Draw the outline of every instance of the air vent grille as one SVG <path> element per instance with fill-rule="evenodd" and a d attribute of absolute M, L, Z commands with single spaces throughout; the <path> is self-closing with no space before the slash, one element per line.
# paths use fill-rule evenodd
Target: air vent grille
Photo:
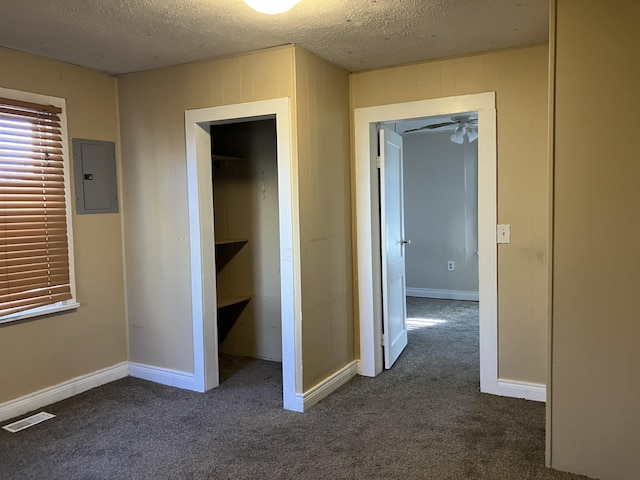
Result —
<path fill-rule="evenodd" d="M 29 417 L 25 418 L 4 426 L 2 428 L 12 433 L 15 433 L 30 427 L 54 417 L 55 415 L 45 412 L 41 412 L 36 414 Z"/>

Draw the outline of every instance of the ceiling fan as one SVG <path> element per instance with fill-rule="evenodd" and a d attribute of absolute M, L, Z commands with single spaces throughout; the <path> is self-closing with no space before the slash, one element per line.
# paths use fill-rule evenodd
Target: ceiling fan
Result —
<path fill-rule="evenodd" d="M 456 125 L 455 131 L 451 134 L 450 139 L 453 142 L 457 144 L 462 144 L 464 141 L 464 136 L 466 135 L 469 142 L 473 142 L 478 138 L 477 123 L 477 119 L 473 118 L 469 115 L 459 115 L 450 117 L 452 121 L 426 125 L 418 128 L 407 130 L 403 133 L 417 132 L 423 130 L 434 130 L 440 128 Z"/>

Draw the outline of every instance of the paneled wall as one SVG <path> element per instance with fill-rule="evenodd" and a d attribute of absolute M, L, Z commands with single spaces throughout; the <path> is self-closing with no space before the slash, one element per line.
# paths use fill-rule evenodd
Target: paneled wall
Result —
<path fill-rule="evenodd" d="M 592 0 L 558 0 L 555 71 L 555 159 L 554 254 L 551 426 L 551 465 L 555 468 L 581 473 L 604 480 L 634 480 L 640 478 L 640 319 L 637 290 L 640 285 L 640 228 L 637 220 L 640 204 L 637 184 L 640 177 L 637 143 L 637 113 L 640 108 L 640 96 L 638 92 L 640 30 L 640 3 L 634 0 L 603 2 Z"/>
<path fill-rule="evenodd" d="M 549 207 L 549 166 L 547 146 L 548 49 L 545 45 L 445 60 L 428 62 L 355 74 L 351 76 L 351 108 L 356 108 L 492 91 L 496 91 L 498 127 L 498 222 L 511 224 L 512 244 L 498 246 L 499 346 L 499 378 L 542 384 L 546 383 L 549 251 L 548 233 Z"/>
<path fill-rule="evenodd" d="M 220 60 L 180 66 L 121 76 L 119 81 L 122 133 L 126 247 L 131 361 L 186 372 L 193 372 L 191 310 L 184 121 L 184 110 L 290 96 L 294 115 L 294 147 L 297 151 L 300 204 L 300 232 L 302 288 L 303 385 L 306 390 L 354 359 L 349 156 L 349 101 L 348 74 L 296 47 L 288 46 Z"/>
<path fill-rule="evenodd" d="M 0 327 L 0 402 L 7 401 L 62 382 L 127 360 L 121 226 L 121 214 L 101 214 L 75 215 L 75 201 L 73 208 L 73 233 L 77 300 L 80 304 L 79 310 L 7 325 Z M 0 87 L 66 98 L 69 145 L 71 149 L 71 137 L 111 141 L 118 141 L 116 80 L 111 76 L 92 70 L 45 58 L 0 48 Z M 66 193 L 74 198 L 73 191 Z"/>
<path fill-rule="evenodd" d="M 349 78 L 347 72 L 324 61 L 296 46 L 296 95 L 299 171 L 300 215 L 300 234 L 302 258 L 303 362 L 303 382 L 305 391 L 355 359 L 354 344 L 350 186 L 349 137 Z"/>
<path fill-rule="evenodd" d="M 153 366 L 187 372 L 194 372 L 193 355 L 189 235 L 184 115 L 186 110 L 260 100 L 293 96 L 293 47 L 283 47 L 225 59 L 184 65 L 127 75 L 119 76 L 120 110 L 122 131 L 123 189 L 125 212 L 124 221 L 130 349 L 130 361 Z"/>

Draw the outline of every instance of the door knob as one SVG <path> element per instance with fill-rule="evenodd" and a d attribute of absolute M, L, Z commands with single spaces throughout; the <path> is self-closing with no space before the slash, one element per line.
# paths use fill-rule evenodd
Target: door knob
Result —
<path fill-rule="evenodd" d="M 411 241 L 409 240 L 404 240 L 400 243 L 405 244 L 411 244 Z"/>

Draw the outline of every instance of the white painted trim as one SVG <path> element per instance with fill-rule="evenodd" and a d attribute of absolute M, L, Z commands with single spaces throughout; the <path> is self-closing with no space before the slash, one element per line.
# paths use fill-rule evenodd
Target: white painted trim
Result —
<path fill-rule="evenodd" d="M 115 365 L 84 375 L 75 378 L 0 404 L 0 421 L 2 421 L 16 417 L 37 409 L 68 398 L 94 388 L 125 377 L 129 375 L 129 366 L 127 362 L 122 362 Z"/>
<path fill-rule="evenodd" d="M 197 391 L 203 392 L 219 384 L 218 357 L 215 260 L 213 230 L 213 198 L 211 180 L 210 135 L 206 127 L 197 123 L 191 112 L 187 111 L 185 115 L 188 197 L 190 239 L 192 311 L 194 370 Z M 210 178 L 207 183 L 203 178 Z"/>
<path fill-rule="evenodd" d="M 146 380 L 168 386 L 195 391 L 199 391 L 199 385 L 193 373 L 185 372 L 130 362 L 129 365 L 129 375 L 135 378 Z"/>
<path fill-rule="evenodd" d="M 408 296 L 426 298 L 443 299 L 458 300 L 479 301 L 479 292 L 450 290 L 407 287 L 406 290 L 406 295 Z"/>
<path fill-rule="evenodd" d="M 377 171 L 377 153 L 378 143 L 376 122 L 383 121 L 382 114 L 376 116 L 374 111 L 362 118 L 362 109 L 356 109 L 354 113 L 355 125 L 355 176 L 356 226 L 357 230 L 356 241 L 356 252 L 358 288 L 357 297 L 359 307 L 360 361 L 359 375 L 374 377 L 382 371 L 383 363 L 382 334 L 382 305 L 380 294 L 382 287 L 380 231 L 379 202 Z"/>
<path fill-rule="evenodd" d="M 43 316 L 56 314 L 72 310 L 77 310 L 80 306 L 80 304 L 71 300 L 60 302 L 51 305 L 47 305 L 5 316 L 0 319 L 0 324 L 8 323 Z"/>
<path fill-rule="evenodd" d="M 497 264 L 497 250 L 495 230 L 497 222 L 497 136 L 495 100 L 495 92 L 483 93 L 354 109 L 355 184 L 357 244 L 357 259 L 358 297 L 360 330 L 361 374 L 373 377 L 382 371 L 382 350 L 380 346 L 381 324 L 381 303 L 379 283 L 380 256 L 379 245 L 379 220 L 377 216 L 377 175 L 375 161 L 376 151 L 373 139 L 378 122 L 478 111 L 478 218 L 480 325 L 480 365 L 481 391 L 491 393 L 496 391 L 498 375 L 498 358 Z"/>
<path fill-rule="evenodd" d="M 540 384 L 510 380 L 505 380 L 499 379 L 497 382 L 497 387 L 494 392 L 491 393 L 502 396 L 518 398 L 541 402 L 546 402 L 546 387 L 544 384 Z"/>
<path fill-rule="evenodd" d="M 296 394 L 302 392 L 301 275 L 300 271 L 299 208 L 297 161 L 297 154 L 294 144 L 292 117 L 289 98 L 275 99 L 185 111 L 185 121 L 190 237 L 192 314 L 194 354 L 194 374 L 197 390 L 205 391 L 219 385 L 218 363 L 215 256 L 214 252 L 213 201 L 209 125 L 276 117 L 279 213 L 282 339 L 283 397 L 285 409 L 296 409 Z"/>
<path fill-rule="evenodd" d="M 292 408 L 291 410 L 302 412 L 307 410 L 345 384 L 357 374 L 358 366 L 359 362 L 354 360 L 304 393 L 305 394 L 296 394 L 296 408 Z"/>

